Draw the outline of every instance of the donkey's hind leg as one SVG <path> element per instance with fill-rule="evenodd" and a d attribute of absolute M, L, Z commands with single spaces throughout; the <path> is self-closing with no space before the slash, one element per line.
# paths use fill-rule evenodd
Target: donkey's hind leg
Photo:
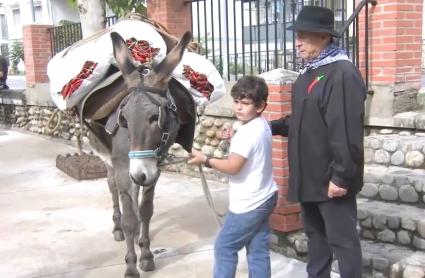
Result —
<path fill-rule="evenodd" d="M 115 240 L 118 241 L 123 241 L 124 239 L 124 235 L 122 230 L 121 221 L 121 213 L 119 203 L 119 194 L 116 182 L 114 176 L 113 170 L 111 167 L 107 166 L 107 180 L 109 188 L 110 191 L 112 195 L 113 207 L 113 215 L 112 217 L 114 225 L 113 230 L 112 232 Z"/>
<path fill-rule="evenodd" d="M 140 205 L 139 210 L 141 218 L 141 232 L 139 240 L 139 244 L 141 251 L 141 255 L 139 261 L 139 266 L 141 270 L 146 271 L 151 271 L 155 269 L 155 263 L 154 265 L 153 255 L 150 249 L 149 227 L 151 218 L 153 214 L 153 203 L 154 193 L 156 182 L 148 186 L 143 186 L 143 194 L 142 201 Z"/>

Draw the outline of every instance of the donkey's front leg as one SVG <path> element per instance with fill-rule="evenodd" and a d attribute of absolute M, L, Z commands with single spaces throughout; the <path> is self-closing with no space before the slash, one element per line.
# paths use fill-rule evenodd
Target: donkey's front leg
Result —
<path fill-rule="evenodd" d="M 109 166 L 105 166 L 107 167 L 107 178 L 108 186 L 112 196 L 113 206 L 113 215 L 112 217 L 114 225 L 113 230 L 112 232 L 115 240 L 118 241 L 122 241 L 124 240 L 124 236 L 121 225 L 121 213 L 119 205 L 119 195 L 117 186 L 114 175 L 113 168 Z"/>
<path fill-rule="evenodd" d="M 141 218 L 141 232 L 139 240 L 139 244 L 141 251 L 141 256 L 139 260 L 139 266 L 141 270 L 146 271 L 151 271 L 155 269 L 155 263 L 154 265 L 153 255 L 150 249 L 149 227 L 151 218 L 153 214 L 153 203 L 154 193 L 156 182 L 148 186 L 143 186 L 143 196 L 139 211 Z"/>
<path fill-rule="evenodd" d="M 134 242 L 138 227 L 137 211 L 134 210 L 133 202 L 136 201 L 132 199 L 131 188 L 132 184 L 128 174 L 128 170 L 122 170 L 115 166 L 115 178 L 118 186 L 120 199 L 122 210 L 121 224 L 125 237 L 127 252 L 125 258 L 126 265 L 127 267 L 125 273 L 125 278 L 139 278 L 140 275 L 137 269 L 137 256 L 135 252 L 135 246 Z"/>

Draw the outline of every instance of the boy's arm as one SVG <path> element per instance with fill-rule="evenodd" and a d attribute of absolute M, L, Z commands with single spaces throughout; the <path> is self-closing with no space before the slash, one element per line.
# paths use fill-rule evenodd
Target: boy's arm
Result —
<path fill-rule="evenodd" d="M 201 152 L 193 149 L 191 154 L 191 158 L 189 159 L 188 164 L 197 165 L 205 164 L 207 166 L 217 170 L 226 174 L 234 175 L 238 173 L 242 168 L 246 162 L 246 158 L 240 155 L 234 153 L 230 153 L 228 157 L 224 159 L 213 158 L 209 158 Z"/>
<path fill-rule="evenodd" d="M 279 135 L 287 137 L 288 136 L 289 126 L 289 121 L 290 117 L 289 115 L 279 119 L 270 121 L 269 123 L 271 128 L 272 134 L 273 135 Z"/>
<path fill-rule="evenodd" d="M 209 158 L 209 165 L 210 167 L 226 174 L 233 175 L 237 174 L 242 168 L 246 162 L 247 159 L 244 157 L 234 153 L 231 153 L 226 159 Z"/>

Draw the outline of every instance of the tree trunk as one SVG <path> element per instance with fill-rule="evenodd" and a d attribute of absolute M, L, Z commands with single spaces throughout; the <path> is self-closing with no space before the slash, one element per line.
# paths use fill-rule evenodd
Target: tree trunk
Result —
<path fill-rule="evenodd" d="M 105 0 L 78 0 L 77 5 L 79 11 L 83 38 L 86 38 L 96 33 L 105 28 L 106 24 L 106 13 L 105 6 L 106 8 Z"/>

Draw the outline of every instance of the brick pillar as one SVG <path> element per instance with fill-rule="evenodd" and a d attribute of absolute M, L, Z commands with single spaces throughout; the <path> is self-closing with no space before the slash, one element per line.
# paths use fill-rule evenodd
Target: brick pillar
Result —
<path fill-rule="evenodd" d="M 415 95 L 420 87 L 421 76 L 422 20 L 422 16 L 423 0 L 379 0 L 376 6 L 369 5 L 369 81 L 374 94 L 371 98 L 371 116 L 379 118 L 391 117 L 396 113 L 417 109 Z M 364 58 L 365 50 L 364 44 L 365 38 L 365 25 L 364 21 L 365 13 L 363 9 L 360 19 L 360 64 L 364 73 L 365 62 Z"/>
<path fill-rule="evenodd" d="M 278 186 L 278 194 L 279 194 L 277 206 L 270 218 L 270 225 L 273 230 L 283 232 L 289 232 L 298 230 L 302 228 L 300 209 L 299 204 L 287 202 L 288 182 L 289 171 L 288 167 L 287 148 L 287 139 L 280 136 L 275 136 L 273 139 L 273 170 L 274 178 Z M 293 84 L 275 85 L 268 84 L 269 91 L 268 104 L 266 109 L 263 113 L 263 116 L 268 120 L 278 119 L 284 115 L 290 114 L 291 110 L 291 103 L 290 105 L 292 85 Z"/>
<path fill-rule="evenodd" d="M 24 53 L 26 72 L 26 82 L 28 87 L 34 86 L 37 83 L 47 83 L 49 82 L 47 74 L 47 64 L 49 60 L 52 56 L 51 49 L 51 43 L 50 34 L 48 29 L 52 27 L 51 25 L 24 25 L 23 28 L 23 41 Z"/>
<path fill-rule="evenodd" d="M 170 32 L 172 34 L 179 38 L 184 32 L 192 30 L 192 22 L 191 1 L 183 0 L 147 0 L 147 13 L 148 17 L 152 19 L 157 21 L 165 26 Z"/>
<path fill-rule="evenodd" d="M 408 83 L 417 88 L 420 82 L 421 76 L 422 20 L 422 10 L 423 0 L 379 0 L 376 6 L 369 6 L 369 48 L 370 82 L 377 84 L 393 84 Z M 364 58 L 364 21 L 361 20 L 361 52 Z M 362 15 L 364 18 L 364 11 Z"/>

